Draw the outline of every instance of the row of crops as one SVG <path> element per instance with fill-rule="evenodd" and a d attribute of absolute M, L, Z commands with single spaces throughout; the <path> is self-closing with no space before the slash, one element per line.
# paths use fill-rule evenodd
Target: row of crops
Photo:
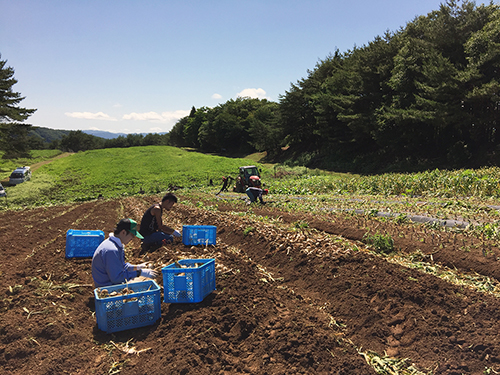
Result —
<path fill-rule="evenodd" d="M 496 198 L 500 197 L 500 167 L 490 167 L 473 170 L 456 170 L 452 171 L 442 170 L 435 170 L 409 174 L 397 173 L 391 173 L 379 175 L 362 176 L 356 175 L 317 175 L 305 173 L 297 174 L 287 174 L 285 178 L 276 179 L 270 182 L 273 192 L 284 194 L 320 194 L 324 193 L 345 194 L 362 194 L 392 196 L 427 197 L 465 197 Z"/>

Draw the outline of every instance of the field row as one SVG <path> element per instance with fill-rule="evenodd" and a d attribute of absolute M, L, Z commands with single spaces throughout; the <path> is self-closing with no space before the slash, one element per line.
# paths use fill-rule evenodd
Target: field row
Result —
<path fill-rule="evenodd" d="M 495 306 L 499 305 L 498 297 L 491 293 L 490 286 L 495 290 L 498 284 L 493 278 L 484 278 L 480 281 L 467 284 L 463 282 L 469 276 L 464 272 L 458 272 L 454 275 L 463 281 L 450 283 L 445 271 L 447 266 L 433 261 L 433 270 L 424 266 L 418 270 L 411 264 L 388 262 L 387 257 L 369 253 L 362 242 L 350 243 L 340 238 L 297 228 L 297 223 L 304 222 L 304 218 L 281 213 L 280 221 L 290 224 L 287 230 L 265 222 L 277 217 L 276 212 L 259 209 L 260 219 L 243 216 L 238 212 L 225 211 L 225 215 L 210 208 L 198 216 L 198 223 L 220 223 L 221 217 L 225 217 L 225 228 L 232 225 L 234 233 L 240 233 L 237 246 L 245 251 L 246 255 L 263 266 L 275 280 L 280 280 L 309 302 L 321 307 L 341 326 L 345 326 L 346 336 L 357 346 L 369 352 L 386 353 L 395 358 L 410 358 L 420 371 L 437 373 L 455 368 L 467 373 L 474 367 L 483 370 L 492 366 L 499 357 L 494 345 L 498 340 Z M 477 340 L 490 343 L 484 347 L 476 347 Z M 472 328 L 478 324 L 477 319 L 481 320 L 482 330 Z M 458 363 L 450 358 L 468 358 Z M 468 345 L 469 350 L 463 350 Z"/>

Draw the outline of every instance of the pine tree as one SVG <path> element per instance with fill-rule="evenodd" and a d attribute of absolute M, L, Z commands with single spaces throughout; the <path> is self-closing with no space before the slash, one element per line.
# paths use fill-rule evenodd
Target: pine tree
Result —
<path fill-rule="evenodd" d="M 12 87 L 18 82 L 14 77 L 14 68 L 6 66 L 7 61 L 2 59 L 0 54 L 0 150 L 4 151 L 3 158 L 14 158 L 29 155 L 29 143 L 27 140 L 28 132 L 31 125 L 22 123 L 24 121 L 36 111 L 36 109 L 19 108 L 19 103 L 25 98 L 19 93 L 13 91 Z"/>

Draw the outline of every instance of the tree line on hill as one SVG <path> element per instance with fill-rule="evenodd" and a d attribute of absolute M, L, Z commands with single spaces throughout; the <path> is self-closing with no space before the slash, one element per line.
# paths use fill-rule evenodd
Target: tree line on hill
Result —
<path fill-rule="evenodd" d="M 125 136 L 121 135 L 115 138 L 107 139 L 86 133 L 80 130 L 75 131 L 69 131 L 59 139 L 55 139 L 50 143 L 45 145 L 46 148 L 57 149 L 73 152 L 85 151 L 94 149 L 113 148 L 123 148 L 137 146 L 160 145 L 168 145 L 169 136 L 166 134 L 150 133 L 145 135 L 139 134 L 129 134 Z"/>
<path fill-rule="evenodd" d="M 396 32 L 387 32 L 367 44 L 342 53 L 338 50 L 320 61 L 275 102 L 262 99 L 238 98 L 213 107 L 193 108 L 188 116 L 181 118 L 168 134 L 129 135 L 111 140 L 98 139 L 82 132 L 72 132 L 62 137 L 57 147 L 75 151 L 103 147 L 126 147 L 153 144 L 163 144 L 229 155 L 239 155 L 265 150 L 270 160 L 286 160 L 307 166 L 355 172 L 379 171 L 389 166 L 394 170 L 415 170 L 431 166 L 444 168 L 471 167 L 500 163 L 500 136 L 497 130 L 500 106 L 500 7 L 492 3 L 478 6 L 473 2 L 449 0 L 437 10 L 416 18 Z"/>
<path fill-rule="evenodd" d="M 449 167 L 476 166 L 500 162 L 499 132 L 500 88 L 500 8 L 492 3 L 478 6 L 472 1 L 447 1 L 440 9 L 415 19 L 400 30 L 377 37 L 367 45 L 342 53 L 338 51 L 317 63 L 316 67 L 280 97 L 279 103 L 253 100 L 241 100 L 231 101 L 213 109 L 201 108 L 178 122 L 172 131 L 170 141 L 177 145 L 216 150 L 224 148 L 229 152 L 252 148 L 276 156 L 284 146 L 289 147 L 285 156 L 307 165 L 350 171 L 376 170 L 388 165 L 405 170 L 433 165 Z"/>
<path fill-rule="evenodd" d="M 310 153 L 313 162 L 341 167 L 342 163 L 359 165 L 358 170 L 366 166 L 381 166 L 391 164 L 406 170 L 434 162 L 447 167 L 475 166 L 499 161 L 498 134 L 500 91 L 498 76 L 500 65 L 500 9 L 495 4 L 477 6 L 465 0 L 460 7 L 456 1 L 449 1 L 438 10 L 417 18 L 395 33 L 376 38 L 366 46 L 341 54 L 337 52 L 320 63 L 307 77 L 296 84 L 281 98 L 280 107 L 282 130 L 287 145 L 298 148 Z"/>

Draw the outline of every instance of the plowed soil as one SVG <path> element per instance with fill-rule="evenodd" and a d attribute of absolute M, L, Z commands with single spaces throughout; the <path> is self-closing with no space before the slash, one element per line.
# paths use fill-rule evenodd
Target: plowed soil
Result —
<path fill-rule="evenodd" d="M 413 253 L 418 249 L 435 263 L 500 279 L 499 249 L 493 244 L 484 245 L 478 240 L 453 233 L 435 232 L 413 236 L 415 225 L 401 225 L 354 215 L 311 216 L 281 212 L 267 206 L 245 206 L 222 200 L 211 210 L 197 208 L 196 202 L 181 201 L 163 218 L 172 226 L 181 229 L 183 224 L 217 226 L 216 246 L 186 246 L 178 242 L 141 255 L 139 239 L 126 246 L 128 261 L 135 264 L 150 260 L 158 269 L 180 258 L 216 258 L 216 289 L 201 302 L 194 304 L 161 304 L 161 317 L 154 325 L 108 334 L 97 329 L 90 259 L 65 259 L 66 233 L 68 229 L 103 230 L 107 235 L 121 217 L 129 217 L 139 221 L 145 209 L 153 202 L 159 200 L 158 196 L 95 201 L 72 205 L 0 212 L 1 249 L 0 306 L 0 365 L 4 374 L 376 374 L 361 352 L 407 360 L 423 373 L 444 374 L 480 374 L 500 371 L 500 301 L 495 296 L 453 284 L 428 274 L 388 262 L 385 258 L 369 251 L 361 241 L 367 231 L 391 234 L 395 241 L 395 247 L 403 253 Z M 123 349 L 127 346 L 140 353 L 126 353 Z M 163 286 L 161 272 L 156 283 Z"/>

